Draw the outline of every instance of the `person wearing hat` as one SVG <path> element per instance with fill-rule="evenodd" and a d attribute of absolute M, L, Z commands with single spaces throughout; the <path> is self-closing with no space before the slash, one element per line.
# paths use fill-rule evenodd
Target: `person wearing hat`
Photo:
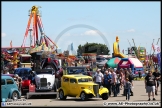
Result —
<path fill-rule="evenodd" d="M 126 81 L 124 85 L 125 92 L 126 94 L 125 93 L 126 97 L 126 101 L 127 99 L 129 102 L 130 98 L 130 92 L 131 86 L 131 82 L 129 82 L 129 78 L 126 78 Z"/>
<path fill-rule="evenodd" d="M 94 77 L 94 81 L 98 84 L 99 84 L 99 88 L 101 86 L 103 81 L 103 77 L 104 77 L 102 73 L 101 74 L 101 69 L 97 69 L 97 71 Z"/>
<path fill-rule="evenodd" d="M 159 95 L 156 93 L 158 92 L 159 82 L 161 78 L 161 73 L 157 71 L 159 70 L 156 68 L 155 67 L 155 72 L 153 72 L 154 77 L 155 75 L 156 80 L 156 84 L 155 95 Z"/>
<path fill-rule="evenodd" d="M 153 100 L 156 100 L 154 96 L 156 85 L 156 79 L 154 75 L 153 76 L 151 70 L 145 78 L 145 83 L 146 93 L 148 93 L 148 99 L 149 97 L 148 101 L 150 101 L 150 96 L 152 91 Z"/>

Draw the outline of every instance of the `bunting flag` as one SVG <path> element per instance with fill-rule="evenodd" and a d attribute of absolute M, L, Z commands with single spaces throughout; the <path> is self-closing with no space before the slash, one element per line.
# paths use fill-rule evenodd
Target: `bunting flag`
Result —
<path fill-rule="evenodd" d="M 157 53 L 158 63 L 159 66 L 161 66 L 161 52 L 159 53 Z"/>
<path fill-rule="evenodd" d="M 12 49 L 12 41 L 11 39 L 10 46 Z"/>

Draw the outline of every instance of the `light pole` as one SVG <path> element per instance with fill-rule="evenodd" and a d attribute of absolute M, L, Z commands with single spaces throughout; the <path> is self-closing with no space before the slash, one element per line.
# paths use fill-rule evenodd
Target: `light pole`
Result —
<path fill-rule="evenodd" d="M 30 32 L 30 48 L 32 45 L 32 34 L 31 36 L 32 29 L 27 30 Z"/>

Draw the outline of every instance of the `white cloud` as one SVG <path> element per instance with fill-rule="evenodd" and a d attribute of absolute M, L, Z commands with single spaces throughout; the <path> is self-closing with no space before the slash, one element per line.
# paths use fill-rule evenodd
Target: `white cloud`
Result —
<path fill-rule="evenodd" d="M 2 33 L 1 36 L 1 37 L 5 37 L 6 35 L 6 33 Z"/>
<path fill-rule="evenodd" d="M 135 32 L 135 29 L 130 29 L 128 30 L 126 31 L 128 32 Z"/>
<path fill-rule="evenodd" d="M 80 34 L 82 35 L 95 36 L 99 35 L 98 34 L 96 30 L 90 30 L 86 31 L 84 34 Z"/>

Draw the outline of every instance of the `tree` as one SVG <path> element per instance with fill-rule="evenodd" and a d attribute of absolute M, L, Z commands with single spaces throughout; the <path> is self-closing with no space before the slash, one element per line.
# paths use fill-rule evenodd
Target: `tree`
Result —
<path fill-rule="evenodd" d="M 110 50 L 108 49 L 107 45 L 99 43 L 88 43 L 88 42 L 83 45 L 84 46 L 80 45 L 78 46 L 78 50 L 77 51 L 78 55 L 82 55 L 82 53 L 95 53 L 99 55 L 109 55 Z"/>

